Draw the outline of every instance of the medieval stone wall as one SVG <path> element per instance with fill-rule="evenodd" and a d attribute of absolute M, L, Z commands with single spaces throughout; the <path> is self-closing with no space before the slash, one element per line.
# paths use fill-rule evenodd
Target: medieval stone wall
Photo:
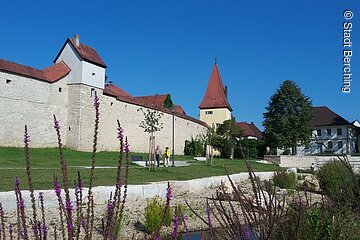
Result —
<path fill-rule="evenodd" d="M 0 72 L 0 146 L 14 146 L 19 147 L 23 146 L 24 125 L 27 124 L 31 138 L 31 147 L 53 147 L 57 146 L 56 134 L 53 128 L 53 114 L 55 114 L 60 122 L 63 144 L 67 147 L 78 150 L 91 151 L 92 147 L 95 115 L 93 104 L 95 89 L 100 99 L 100 121 L 98 141 L 98 150 L 103 151 L 118 150 L 117 130 L 117 118 L 125 130 L 124 134 L 128 137 L 131 151 L 136 152 L 148 152 L 149 134 L 144 132 L 139 126 L 144 117 L 142 112 L 138 110 L 140 106 L 119 101 L 114 97 L 103 95 L 103 90 L 82 84 L 67 84 L 68 77 L 52 84 L 31 78 Z M 185 141 L 206 131 L 206 127 L 198 123 L 175 116 L 174 120 L 175 132 L 175 154 L 183 154 Z M 164 113 L 161 119 L 164 128 L 155 134 L 157 144 L 163 149 L 167 146 L 172 148 L 172 114 Z"/>
<path fill-rule="evenodd" d="M 23 146 L 24 125 L 27 124 L 31 142 L 31 146 L 36 147 L 50 147 L 55 146 L 57 141 L 55 132 L 53 128 L 53 113 L 67 121 L 67 77 L 55 83 L 51 84 L 42 81 L 8 73 L 0 72 L 0 146 L 14 146 L 19 147 Z M 66 131 L 64 137 L 66 140 Z"/>
<path fill-rule="evenodd" d="M 119 144 L 117 138 L 117 119 L 119 120 L 124 131 L 124 135 L 128 137 L 131 151 L 136 152 L 148 152 L 149 134 L 144 132 L 139 126 L 144 117 L 143 113 L 137 110 L 142 107 L 120 101 L 113 97 L 102 94 L 102 89 L 96 89 L 98 95 L 100 99 L 100 118 L 98 142 L 98 149 L 102 151 L 114 151 L 118 150 Z M 76 92 L 77 96 L 73 104 L 69 104 L 69 114 L 68 114 L 70 129 L 75 133 L 68 133 L 68 139 L 67 146 L 80 150 L 91 151 L 92 147 L 95 113 L 93 105 L 94 93 L 94 88 L 84 85 L 71 85 L 69 95 L 70 97 Z M 189 140 L 192 136 L 195 137 L 200 134 L 205 133 L 206 127 L 195 122 L 175 116 L 174 121 L 175 131 L 174 140 L 176 154 L 183 154 L 185 144 L 185 140 Z M 172 148 L 172 115 L 164 113 L 161 119 L 163 125 L 163 129 L 155 134 L 156 144 L 163 149 L 167 146 Z M 76 133 L 78 137 L 69 137 Z"/>

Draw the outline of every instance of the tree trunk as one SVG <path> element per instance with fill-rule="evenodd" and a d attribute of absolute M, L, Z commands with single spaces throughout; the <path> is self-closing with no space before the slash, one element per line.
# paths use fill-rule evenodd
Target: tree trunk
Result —
<path fill-rule="evenodd" d="M 234 147 L 231 148 L 230 159 L 234 159 Z"/>
<path fill-rule="evenodd" d="M 296 155 L 297 153 L 297 147 L 298 146 L 294 145 L 292 147 L 292 155 Z"/>

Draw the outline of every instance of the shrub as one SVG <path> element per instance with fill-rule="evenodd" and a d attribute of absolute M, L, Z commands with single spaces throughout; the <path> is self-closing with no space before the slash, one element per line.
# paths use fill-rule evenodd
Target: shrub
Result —
<path fill-rule="evenodd" d="M 194 138 L 192 137 L 190 141 L 188 140 L 185 141 L 184 153 L 185 155 L 196 156 L 204 156 L 205 154 L 205 148 L 204 141 L 200 138 L 198 137 Z"/>
<path fill-rule="evenodd" d="M 145 226 L 149 234 L 150 233 L 151 234 L 161 227 L 161 223 L 165 210 L 165 205 L 159 197 L 154 197 L 149 200 L 145 209 Z M 171 211 L 167 211 L 165 217 L 164 215 L 163 225 L 168 226 L 170 226 L 172 220 L 172 216 Z"/>
<path fill-rule="evenodd" d="M 290 188 L 294 188 L 294 187 L 296 183 L 296 177 L 295 173 L 288 173 L 284 171 L 277 171 L 274 176 L 273 182 L 274 180 L 274 185 L 279 187 L 288 189 Z"/>
<path fill-rule="evenodd" d="M 344 203 L 350 199 L 347 199 L 348 195 L 354 187 L 354 183 L 353 181 L 352 174 L 345 164 L 339 161 L 335 161 L 333 162 L 329 162 L 323 165 L 320 169 L 318 173 L 318 177 L 320 185 L 320 187 L 326 195 L 336 202 L 340 202 Z"/>

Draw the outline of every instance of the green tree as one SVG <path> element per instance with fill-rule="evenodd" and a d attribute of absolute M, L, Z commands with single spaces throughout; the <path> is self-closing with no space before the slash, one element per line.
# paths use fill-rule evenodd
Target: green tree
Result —
<path fill-rule="evenodd" d="M 163 127 L 163 123 L 160 122 L 160 120 L 163 115 L 163 113 L 155 110 L 145 109 L 141 108 L 137 110 L 140 111 L 144 114 L 144 118 L 141 122 L 139 126 L 144 129 L 144 132 L 146 132 L 150 134 L 149 145 L 149 168 L 151 168 L 155 169 L 155 138 L 154 134 L 156 131 L 160 131 Z"/>
<path fill-rule="evenodd" d="M 221 141 L 218 141 L 219 146 L 216 147 L 220 150 L 222 156 L 225 157 L 230 157 L 230 159 L 233 159 L 234 155 L 234 150 L 236 146 L 237 141 L 239 140 L 242 134 L 242 130 L 239 126 L 235 124 L 235 121 L 231 120 L 227 120 L 222 123 L 222 124 L 218 125 L 216 129 L 216 133 L 220 136 Z"/>
<path fill-rule="evenodd" d="M 164 101 L 163 105 L 164 107 L 169 109 L 173 109 L 174 105 L 171 99 L 171 95 L 169 94 L 167 94 L 166 99 Z"/>
<path fill-rule="evenodd" d="M 280 87 L 271 98 L 264 114 L 264 120 L 263 124 L 265 129 L 265 140 L 268 147 L 275 148 L 291 148 L 294 155 L 296 154 L 296 146 L 299 144 L 305 144 L 309 143 L 311 136 L 311 127 L 310 122 L 313 116 L 312 102 L 311 102 L 310 98 L 304 95 L 299 87 L 292 80 L 287 80 L 282 83 Z"/>

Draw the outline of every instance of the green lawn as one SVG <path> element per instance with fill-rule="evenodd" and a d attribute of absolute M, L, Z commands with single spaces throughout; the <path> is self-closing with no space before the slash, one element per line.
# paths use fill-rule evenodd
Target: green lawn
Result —
<path fill-rule="evenodd" d="M 179 167 L 159 168 L 155 171 L 150 171 L 146 168 L 131 164 L 129 168 L 129 184 L 140 184 L 159 181 L 174 180 L 187 180 L 197 178 L 221 175 L 225 175 L 224 165 L 230 174 L 247 171 L 244 161 L 239 159 L 234 160 L 214 158 L 214 166 L 209 166 L 204 162 L 197 161 L 188 156 L 175 156 L 175 160 L 186 160 L 190 162 L 190 166 L 184 167 Z M 35 189 L 51 189 L 53 185 L 53 175 L 55 174 L 61 179 L 58 149 L 47 148 L 45 149 L 30 149 L 30 155 L 33 181 Z M 27 188 L 24 151 L 22 148 L 0 147 L 0 191 L 8 191 L 13 190 L 14 181 L 14 177 L 18 176 L 22 182 L 21 186 L 22 190 Z M 70 183 L 74 182 L 78 171 L 80 171 L 86 187 L 89 170 L 83 167 L 90 166 L 91 153 L 64 149 L 65 160 L 68 162 L 68 174 Z M 108 169 L 100 168 L 95 170 L 94 177 L 94 186 L 110 186 L 115 184 L 117 168 Z M 118 152 L 99 152 L 97 155 L 96 166 L 102 166 L 117 167 Z M 250 161 L 253 166 L 254 171 L 273 171 L 279 169 L 276 165 L 261 164 L 254 161 Z M 133 154 L 139 155 L 138 152 Z M 143 154 L 145 159 L 146 154 Z"/>

